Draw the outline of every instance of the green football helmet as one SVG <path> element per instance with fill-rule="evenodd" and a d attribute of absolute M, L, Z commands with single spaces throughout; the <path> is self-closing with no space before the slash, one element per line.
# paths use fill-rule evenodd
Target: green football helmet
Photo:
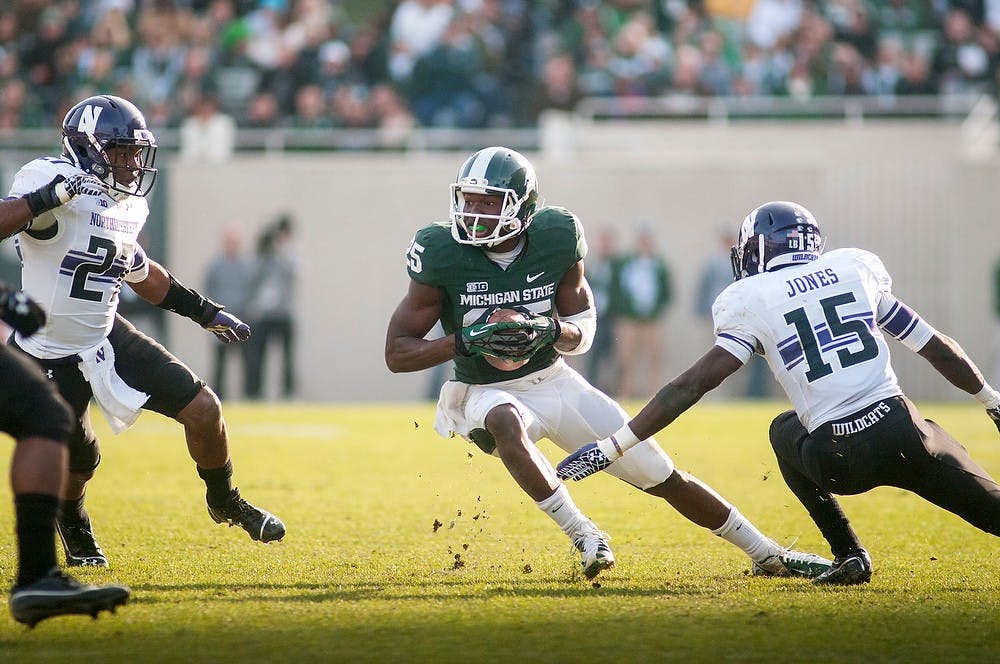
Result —
<path fill-rule="evenodd" d="M 519 235 L 529 226 L 538 206 L 537 178 L 530 162 L 521 154 L 511 149 L 496 146 L 483 149 L 473 154 L 462 166 L 455 182 L 451 184 L 451 206 L 452 236 L 458 243 L 482 246 L 493 247 Z M 464 197 L 466 193 L 503 195 L 503 203 L 500 215 L 466 214 Z M 475 236 L 468 232 L 468 228 L 484 218 L 496 219 L 498 223 L 489 235 Z"/>

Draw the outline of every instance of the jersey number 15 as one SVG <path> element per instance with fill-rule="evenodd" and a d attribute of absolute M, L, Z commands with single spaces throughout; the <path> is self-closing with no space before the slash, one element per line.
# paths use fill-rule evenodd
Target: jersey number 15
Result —
<path fill-rule="evenodd" d="M 842 347 L 837 350 L 837 357 L 843 369 L 877 357 L 879 349 L 874 337 L 865 321 L 859 319 L 843 320 L 837 310 L 838 306 L 856 302 L 854 295 L 848 292 L 820 300 L 820 304 L 833 341 L 839 346 L 859 340 L 863 347 L 854 353 Z M 808 381 L 812 382 L 834 372 L 832 365 L 824 360 L 822 350 L 813 325 L 809 319 L 804 308 L 798 308 L 784 315 L 785 321 L 794 326 L 807 363 L 809 367 L 805 374 Z"/>

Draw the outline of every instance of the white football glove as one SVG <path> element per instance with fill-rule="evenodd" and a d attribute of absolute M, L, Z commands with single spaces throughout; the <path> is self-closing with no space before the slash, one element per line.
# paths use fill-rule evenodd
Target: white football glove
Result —
<path fill-rule="evenodd" d="M 87 174 L 75 174 L 67 178 L 61 175 L 56 176 L 52 181 L 36 190 L 28 193 L 23 197 L 27 202 L 34 218 L 42 214 L 59 207 L 82 195 L 99 196 L 108 193 L 108 186 L 95 176 Z"/>

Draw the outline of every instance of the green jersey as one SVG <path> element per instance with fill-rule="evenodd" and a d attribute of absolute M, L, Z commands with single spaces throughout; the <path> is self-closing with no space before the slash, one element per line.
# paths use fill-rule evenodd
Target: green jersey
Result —
<path fill-rule="evenodd" d="M 443 297 L 441 324 L 447 335 L 463 327 L 485 320 L 496 309 L 514 309 L 530 313 L 554 316 L 556 290 L 566 272 L 586 255 L 587 247 L 582 228 L 576 216 L 564 208 L 549 206 L 537 211 L 525 232 L 526 242 L 520 254 L 506 269 L 491 261 L 481 247 L 456 243 L 451 235 L 451 223 L 437 223 L 426 226 L 417 232 L 407 252 L 408 273 L 412 280 L 440 289 Z M 513 371 L 502 371 L 492 366 L 479 356 L 455 357 L 455 374 L 459 381 L 471 384 L 485 384 L 522 377 L 552 364 L 561 356 L 551 345 L 538 351 L 527 364 Z"/>

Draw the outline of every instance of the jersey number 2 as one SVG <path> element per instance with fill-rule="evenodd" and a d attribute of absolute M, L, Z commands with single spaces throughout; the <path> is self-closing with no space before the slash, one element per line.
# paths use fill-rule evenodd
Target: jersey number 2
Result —
<path fill-rule="evenodd" d="M 117 248 L 113 240 L 103 237 L 91 236 L 88 252 L 92 254 L 103 253 L 103 258 L 98 262 L 89 262 L 81 263 L 74 271 L 70 297 L 83 300 L 98 302 L 103 299 L 103 291 L 87 289 L 87 280 L 90 274 L 103 274 L 111 267 L 117 254 Z"/>
<path fill-rule="evenodd" d="M 862 344 L 862 348 L 854 353 L 843 348 L 836 351 L 842 369 L 874 358 L 879 354 L 878 346 L 866 323 L 862 320 L 854 319 L 847 321 L 842 320 L 836 309 L 839 306 L 857 301 L 852 293 L 845 293 L 819 300 L 833 340 L 840 339 L 849 335 L 855 335 Z M 803 308 L 799 308 L 785 314 L 785 321 L 794 326 L 807 363 L 809 367 L 805 374 L 808 381 L 812 382 L 833 372 L 832 365 L 824 360 L 814 329 Z"/>

